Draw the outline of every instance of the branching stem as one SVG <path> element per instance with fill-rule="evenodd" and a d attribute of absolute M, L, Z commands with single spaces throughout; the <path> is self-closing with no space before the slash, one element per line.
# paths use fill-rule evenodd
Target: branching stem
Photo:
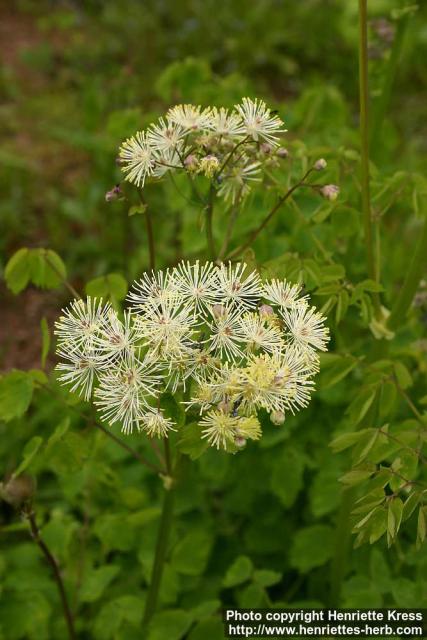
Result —
<path fill-rule="evenodd" d="M 77 636 L 75 632 L 73 615 L 70 608 L 60 570 L 57 562 L 45 542 L 41 537 L 39 528 L 38 528 L 34 512 L 31 506 L 26 506 L 22 511 L 23 516 L 28 520 L 30 529 L 31 536 L 42 552 L 46 560 L 50 566 L 59 592 L 70 640 L 75 640 Z"/>

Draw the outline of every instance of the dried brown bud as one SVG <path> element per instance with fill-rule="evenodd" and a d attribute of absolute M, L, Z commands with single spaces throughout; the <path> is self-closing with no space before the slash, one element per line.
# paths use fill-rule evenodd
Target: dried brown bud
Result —
<path fill-rule="evenodd" d="M 289 153 L 287 149 L 283 147 L 279 147 L 276 151 L 276 155 L 280 158 L 284 159 L 288 157 L 289 155 Z"/>
<path fill-rule="evenodd" d="M 34 478 L 28 475 L 21 475 L 15 478 L 13 476 L 4 484 L 0 482 L 0 495 L 3 500 L 15 507 L 18 507 L 33 497 L 36 487 L 36 483 Z"/>

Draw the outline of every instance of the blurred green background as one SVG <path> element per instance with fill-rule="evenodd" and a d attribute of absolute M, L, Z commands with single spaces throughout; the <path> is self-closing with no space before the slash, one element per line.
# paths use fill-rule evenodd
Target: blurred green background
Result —
<path fill-rule="evenodd" d="M 358 145 L 357 3 L 338 0 L 191 0 L 122 0 L 51 2 L 17 0 L 0 6 L 0 100 L 1 162 L 0 237 L 1 268 L 20 246 L 52 248 L 64 259 L 74 287 L 83 291 L 85 281 L 115 271 L 130 281 L 147 268 L 148 256 L 141 216 L 129 217 L 124 203 L 106 203 L 105 194 L 121 177 L 115 160 L 120 142 L 179 102 L 232 106 L 245 95 L 263 97 L 285 119 L 290 147 L 296 156 L 327 157 L 331 167 L 330 180 L 338 184 L 353 213 L 337 215 L 318 236 L 358 275 L 363 271 L 363 250 L 354 239 L 353 217 L 358 205 L 357 181 L 351 163 Z M 427 601 L 427 550 L 415 551 L 410 536 L 389 551 L 382 542 L 338 557 L 335 534 L 343 518 L 338 478 L 346 469 L 346 457 L 332 456 L 327 446 L 350 398 L 346 380 L 333 390 L 321 391 L 308 410 L 290 420 L 285 429 L 268 431 L 260 444 L 235 457 L 211 452 L 189 466 L 178 499 L 178 520 L 162 592 L 163 610 L 155 621 L 149 640 L 216 640 L 222 638 L 222 625 L 216 613 L 220 602 L 245 606 L 281 605 L 418 606 Z M 141 638 L 139 627 L 159 513 L 157 480 L 98 434 L 84 428 L 72 414 L 65 415 L 70 434 L 62 438 L 59 449 L 48 450 L 38 467 L 38 519 L 45 524 L 44 534 L 63 567 L 82 638 Z M 382 249 L 383 276 L 386 283 L 400 283 L 417 236 L 417 222 L 409 213 L 427 189 L 418 177 L 419 193 L 407 187 L 415 182 L 407 172 L 425 173 L 427 145 L 427 7 L 423 2 L 399 33 L 401 0 L 370 0 L 370 70 L 372 102 L 378 104 L 396 34 L 402 35 L 392 92 L 372 154 L 374 190 L 381 204 L 384 185 L 394 194 Z M 3 575 L 0 638 L 64 638 L 65 630 L 55 586 L 25 528 L 8 505 L 3 505 L 0 566 Z M 1 370 L 38 368 L 41 348 L 40 320 L 45 316 L 50 325 L 68 299 L 67 290 L 45 291 L 31 287 L 16 298 L 1 283 L 2 315 L 0 342 Z M 172 263 L 180 256 L 180 243 L 198 253 L 202 245 L 195 226 L 185 222 L 185 203 L 167 188 L 147 187 L 147 197 L 152 206 L 160 266 Z M 0 454 L 5 474 L 19 462 L 23 445 L 34 434 L 50 435 L 63 424 L 58 407 L 46 395 L 38 400 L 27 417 L 0 427 Z M 257 244 L 257 256 L 266 261 L 290 250 L 310 259 L 316 249 L 300 228 L 284 224 Z M 425 334 L 425 317 L 413 332 L 420 340 Z M 362 339 L 356 329 L 347 335 L 348 343 Z M 396 289 L 390 288 L 386 296 L 391 303 Z M 301 207 L 313 205 L 308 197 Z"/>

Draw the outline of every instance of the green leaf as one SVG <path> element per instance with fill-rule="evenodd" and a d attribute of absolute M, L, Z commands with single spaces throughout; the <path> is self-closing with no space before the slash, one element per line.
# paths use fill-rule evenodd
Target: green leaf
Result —
<path fill-rule="evenodd" d="M 147 211 L 148 205 L 146 204 L 141 204 L 143 203 L 140 204 L 131 206 L 129 209 L 128 214 L 130 217 L 138 214 L 143 214 Z"/>
<path fill-rule="evenodd" d="M 377 391 L 376 387 L 368 387 L 363 389 L 355 398 L 351 403 L 348 409 L 348 414 L 350 420 L 354 426 L 360 423 L 367 413 L 373 402 L 375 398 Z"/>
<path fill-rule="evenodd" d="M 128 286 L 126 281 L 122 275 L 114 273 L 103 276 L 91 280 L 87 283 L 85 288 L 87 295 L 95 297 L 119 301 L 125 298 L 128 290 Z"/>
<path fill-rule="evenodd" d="M 282 574 L 279 572 L 271 570 L 255 570 L 253 576 L 253 581 L 259 584 L 264 587 L 269 587 L 280 582 L 282 578 Z"/>
<path fill-rule="evenodd" d="M 139 626 L 141 622 L 142 618 L 144 603 L 141 596 L 129 595 L 123 595 L 104 605 L 100 611 L 95 621 L 94 629 L 94 633 L 96 640 L 110 640 L 115 637 L 120 628 L 127 622 L 135 626 Z"/>
<path fill-rule="evenodd" d="M 415 510 L 418 505 L 420 501 L 421 496 L 418 492 L 414 491 L 407 498 L 404 504 L 403 509 L 403 513 L 402 518 L 404 521 L 409 519 Z"/>
<path fill-rule="evenodd" d="M 33 391 L 33 381 L 31 376 L 26 372 L 17 370 L 13 370 L 12 372 L 5 374 L 0 377 L 0 418 L 7 422 L 15 418 L 20 417 L 25 414 L 31 402 Z"/>
<path fill-rule="evenodd" d="M 207 440 L 201 438 L 201 429 L 198 423 L 194 422 L 184 426 L 180 432 L 181 437 L 177 444 L 178 450 L 187 455 L 193 460 L 198 458 L 206 451 L 209 446 Z"/>
<path fill-rule="evenodd" d="M 42 437 L 35 436 L 25 445 L 23 452 L 23 459 L 21 463 L 15 471 L 13 475 L 16 477 L 22 473 L 27 468 L 38 451 L 43 441 Z"/>
<path fill-rule="evenodd" d="M 420 506 L 418 514 L 417 535 L 417 545 L 419 548 L 426 538 L 427 530 L 427 507 L 423 506 Z"/>
<path fill-rule="evenodd" d="M 203 620 L 194 627 L 188 637 L 188 640 L 224 640 L 224 626 L 221 620 L 212 618 L 212 619 Z"/>
<path fill-rule="evenodd" d="M 303 475 L 305 463 L 304 458 L 300 452 L 294 448 L 284 448 L 280 457 L 273 461 L 273 470 L 271 478 L 271 489 L 285 507 L 290 507 L 295 501 L 299 492 L 303 485 Z"/>
<path fill-rule="evenodd" d="M 348 433 L 346 433 L 336 437 L 329 445 L 333 450 L 335 454 L 351 447 L 360 441 L 361 439 L 368 431 L 367 429 L 362 430 Z"/>
<path fill-rule="evenodd" d="M 82 602 L 94 602 L 100 598 L 107 587 L 118 573 L 120 572 L 120 567 L 116 565 L 110 565 L 92 569 L 84 575 L 84 579 L 80 591 L 79 597 Z"/>
<path fill-rule="evenodd" d="M 24 289 L 30 281 L 38 287 L 50 289 L 58 287 L 66 278 L 66 269 L 64 263 L 57 253 L 49 249 L 42 248 L 36 249 L 30 249 L 24 248 L 15 253 L 9 261 L 5 270 L 5 276 L 7 284 L 13 293 L 18 293 Z"/>
<path fill-rule="evenodd" d="M 402 389 L 406 389 L 412 385 L 412 378 L 407 367 L 403 363 L 399 362 L 395 362 L 394 365 L 395 374 L 399 384 Z"/>
<path fill-rule="evenodd" d="M 370 544 L 373 544 L 379 539 L 383 536 L 387 529 L 387 520 L 388 518 L 387 509 L 383 507 L 384 508 L 378 508 L 369 523 L 369 540 Z"/>
<path fill-rule="evenodd" d="M 399 530 L 402 519 L 403 509 L 403 502 L 399 497 L 395 497 L 389 501 L 388 506 L 388 511 L 387 528 L 389 547 L 395 538 Z"/>
<path fill-rule="evenodd" d="M 183 574 L 191 576 L 198 576 L 203 572 L 208 560 L 211 551 L 212 543 L 212 537 L 208 532 L 201 530 L 195 530 L 188 533 L 178 542 L 173 551 L 171 563 L 176 571 Z"/>
<path fill-rule="evenodd" d="M 345 277 L 345 269 L 343 265 L 339 264 L 333 264 L 331 265 L 325 265 L 320 268 L 320 277 L 322 283 L 334 281 L 342 279 Z"/>
<path fill-rule="evenodd" d="M 106 552 L 113 550 L 127 551 L 131 549 L 135 540 L 135 531 L 126 521 L 126 513 L 116 513 L 105 513 L 97 518 L 94 527 L 94 532 L 102 542 Z"/>
<path fill-rule="evenodd" d="M 342 358 L 326 370 L 322 375 L 319 384 L 319 389 L 325 389 L 335 385 L 350 373 L 359 363 L 359 361 L 352 358 Z"/>
<path fill-rule="evenodd" d="M 163 393 L 160 399 L 160 406 L 164 413 L 166 417 L 172 420 L 179 427 L 183 425 L 185 421 L 185 411 L 182 405 L 175 398 L 171 393 Z"/>
<path fill-rule="evenodd" d="M 378 438 L 380 433 L 378 429 L 368 429 L 366 435 L 368 437 L 364 437 L 360 444 L 361 446 L 361 450 L 357 457 L 356 463 L 358 464 L 365 460 L 368 455 L 374 446 Z M 356 455 L 358 453 L 356 449 Z"/>
<path fill-rule="evenodd" d="M 306 573 L 316 567 L 324 565 L 332 556 L 335 542 L 335 533 L 331 526 L 323 525 L 314 525 L 297 531 L 294 537 L 290 553 L 290 562 L 291 566 L 297 569 L 302 573 Z"/>
<path fill-rule="evenodd" d="M 223 580 L 223 586 L 227 588 L 236 586 L 246 581 L 251 577 L 253 569 L 253 564 L 249 557 L 245 556 L 239 556 L 228 569 Z"/>
<path fill-rule="evenodd" d="M 395 383 L 387 381 L 382 385 L 381 389 L 379 407 L 379 414 L 381 419 L 385 418 L 392 412 L 395 402 L 397 394 Z"/>
<path fill-rule="evenodd" d="M 30 278 L 30 264 L 28 259 L 29 253 L 29 249 L 25 248 L 21 248 L 11 257 L 6 265 L 4 274 L 7 286 L 15 295 L 26 288 Z"/>
<path fill-rule="evenodd" d="M 42 337 L 41 363 L 41 367 L 44 368 L 46 364 L 46 360 L 49 353 L 50 347 L 50 334 L 49 327 L 47 321 L 45 317 L 43 317 L 40 324 Z"/>
<path fill-rule="evenodd" d="M 372 476 L 376 469 L 375 465 L 366 464 L 359 467 L 353 469 L 340 478 L 340 481 L 345 484 L 350 486 L 354 486 L 361 483 L 366 480 Z"/>
<path fill-rule="evenodd" d="M 148 640 L 180 640 L 186 634 L 192 623 L 192 618 L 190 614 L 183 610 L 176 609 L 159 613 L 154 616 L 149 626 Z"/>

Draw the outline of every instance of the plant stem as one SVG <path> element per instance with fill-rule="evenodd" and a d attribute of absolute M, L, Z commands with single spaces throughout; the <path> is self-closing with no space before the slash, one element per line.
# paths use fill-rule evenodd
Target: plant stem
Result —
<path fill-rule="evenodd" d="M 64 285 L 73 296 L 73 297 L 77 299 L 81 299 L 81 296 L 77 291 L 66 278 L 65 279 L 59 270 L 58 270 L 56 266 L 50 259 L 46 253 L 46 260 L 52 269 L 61 280 L 62 281 Z"/>
<path fill-rule="evenodd" d="M 425 217 L 420 237 L 411 261 L 402 287 L 400 290 L 388 320 L 388 326 L 393 330 L 397 329 L 405 317 L 410 307 L 422 276 L 426 269 L 427 263 L 426 257 L 427 253 L 427 215 Z"/>
<path fill-rule="evenodd" d="M 174 505 L 177 464 L 178 460 L 176 460 L 172 478 L 172 466 L 169 442 L 165 437 L 164 442 L 166 466 L 171 483 L 170 486 L 165 486 L 165 491 L 162 510 L 156 544 L 155 554 L 145 608 L 143 622 L 144 626 L 148 625 L 156 609 L 163 571 L 166 558 L 173 516 L 173 509 Z"/>
<path fill-rule="evenodd" d="M 150 270 L 155 270 L 156 265 L 155 254 L 155 248 L 153 228 L 152 221 L 151 213 L 146 202 L 145 201 L 141 192 L 139 191 L 139 197 L 142 204 L 146 208 L 143 214 L 145 218 L 146 229 L 148 242 L 149 260 L 149 266 Z"/>
<path fill-rule="evenodd" d="M 342 582 L 346 575 L 348 558 L 348 552 L 350 543 L 351 533 L 349 525 L 349 520 L 355 498 L 355 489 L 352 487 L 344 489 L 342 493 L 341 504 L 338 514 L 338 520 L 336 528 L 336 536 L 335 553 L 331 565 L 330 591 L 329 606 L 335 607 L 339 606 Z"/>
<path fill-rule="evenodd" d="M 248 240 L 242 245 L 231 252 L 227 257 L 227 259 L 231 259 L 237 256 L 252 244 L 271 219 L 278 210 L 293 193 L 296 189 L 300 187 L 313 170 L 311 167 L 304 175 L 299 182 L 292 186 L 277 202 L 262 222 L 249 236 Z"/>
<path fill-rule="evenodd" d="M 29 523 L 31 536 L 41 550 L 52 570 L 53 575 L 58 588 L 62 604 L 65 619 L 67 625 L 69 638 L 72 640 L 76 640 L 76 635 L 74 627 L 74 622 L 73 615 L 69 606 L 65 588 L 57 562 L 40 535 L 40 531 L 37 525 L 34 512 L 31 507 L 23 508 L 23 514 L 27 519 Z"/>
<path fill-rule="evenodd" d="M 364 231 L 368 273 L 370 278 L 378 283 L 378 274 L 376 268 L 373 243 L 373 225 L 371 212 L 369 166 L 369 122 L 368 115 L 369 111 L 368 74 L 368 54 L 367 31 L 367 0 L 359 0 L 359 100 L 360 122 L 361 154 L 361 187 L 362 209 L 364 220 Z M 373 299 L 376 315 L 378 315 L 380 310 L 380 301 L 377 293 L 374 293 Z"/>
<path fill-rule="evenodd" d="M 209 256 L 211 260 L 214 260 L 216 255 L 214 240 L 213 235 L 213 217 L 214 195 L 215 192 L 214 187 L 212 182 L 209 191 L 208 200 L 205 209 L 206 238 Z"/>
<path fill-rule="evenodd" d="M 407 14 L 400 18 L 396 31 L 390 56 L 383 77 L 383 81 L 380 95 L 375 102 L 373 107 L 372 122 L 372 126 L 370 134 L 370 146 L 371 152 L 375 157 L 380 144 L 380 140 L 383 123 L 385 118 L 388 106 L 390 102 L 392 89 L 402 49 L 405 34 L 411 15 L 409 10 Z"/>

